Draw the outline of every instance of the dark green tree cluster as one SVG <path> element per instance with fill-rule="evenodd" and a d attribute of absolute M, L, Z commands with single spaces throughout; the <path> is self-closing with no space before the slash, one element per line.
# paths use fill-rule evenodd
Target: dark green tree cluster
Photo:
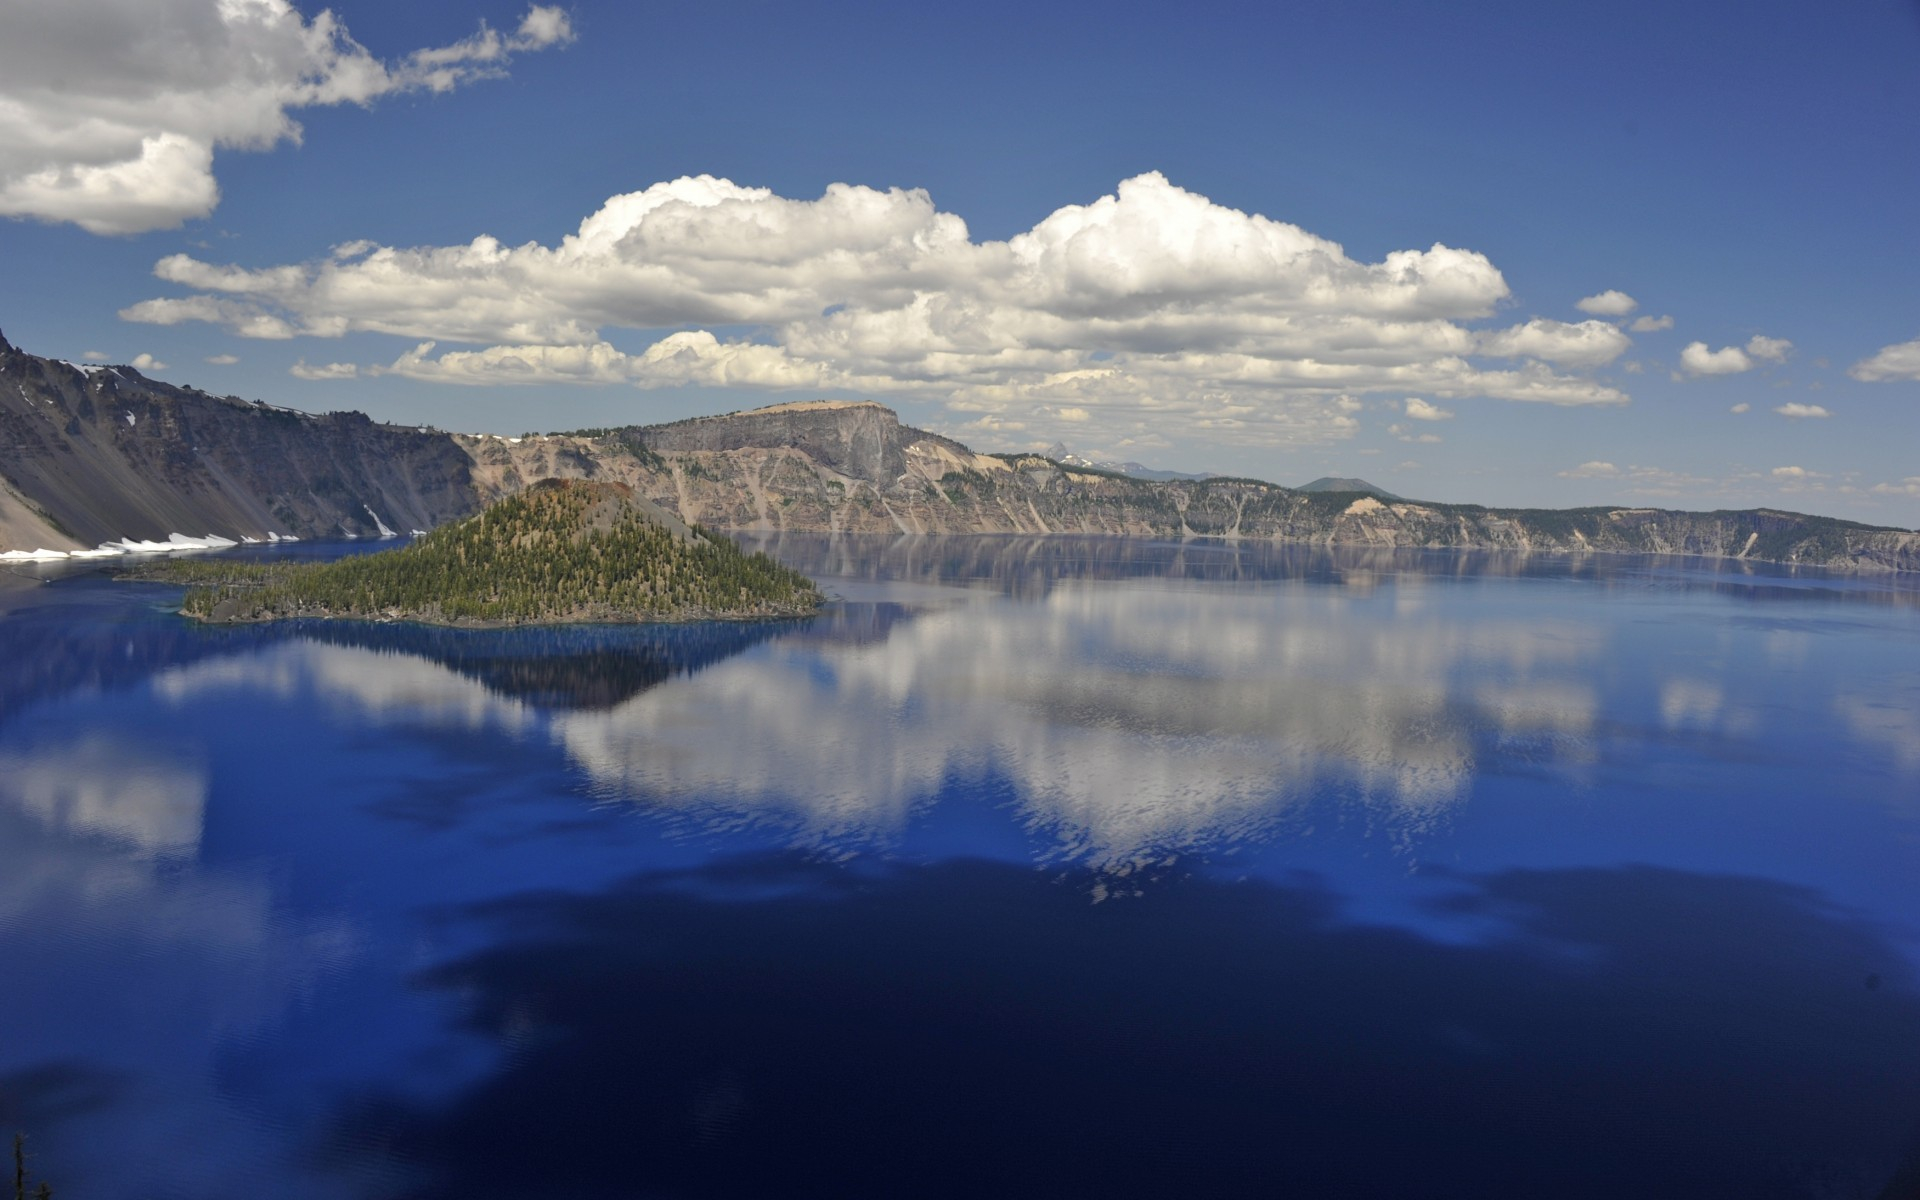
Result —
<path fill-rule="evenodd" d="M 545 481 L 461 523 L 445 526 L 400 549 L 324 563 L 270 564 L 204 561 L 181 563 L 179 577 L 196 584 L 186 595 L 183 612 L 216 620 L 253 620 L 308 616 L 411 619 L 446 623 L 513 624 L 576 621 L 631 621 L 784 616 L 813 611 L 822 598 L 806 576 L 697 527 L 678 531 L 648 516 L 619 484 Z"/>

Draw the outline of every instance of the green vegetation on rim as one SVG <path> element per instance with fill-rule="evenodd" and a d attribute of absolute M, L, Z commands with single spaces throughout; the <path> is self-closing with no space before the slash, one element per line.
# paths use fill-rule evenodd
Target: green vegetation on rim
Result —
<path fill-rule="evenodd" d="M 807 577 L 696 526 L 683 526 L 618 484 L 546 480 L 462 522 L 442 527 L 401 549 L 323 563 L 271 563 L 207 560 L 172 561 L 138 572 L 139 577 L 189 583 L 182 612 L 211 621 L 246 621 L 304 617 L 400 619 L 450 624 L 659 621 L 790 616 L 813 611 L 822 599 Z"/>

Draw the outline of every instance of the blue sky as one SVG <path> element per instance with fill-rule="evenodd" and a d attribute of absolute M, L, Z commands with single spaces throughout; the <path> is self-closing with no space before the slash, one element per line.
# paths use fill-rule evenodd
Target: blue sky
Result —
<path fill-rule="evenodd" d="M 1770 505 L 1920 527 L 1920 117 L 1920 8 L 1910 4 L 1666 4 L 964 5 L 336 4 L 330 12 L 277 0 L 26 0 L 0 11 L 0 219 L 0 329 L 23 348 L 63 358 L 160 361 L 154 376 L 310 409 L 357 408 L 383 418 L 498 433 L 656 420 L 815 395 L 869 396 L 986 450 L 1042 446 L 1297 483 L 1323 473 L 1358 474 L 1406 495 L 1507 504 Z M 597 238 L 565 240 L 598 211 Z"/>

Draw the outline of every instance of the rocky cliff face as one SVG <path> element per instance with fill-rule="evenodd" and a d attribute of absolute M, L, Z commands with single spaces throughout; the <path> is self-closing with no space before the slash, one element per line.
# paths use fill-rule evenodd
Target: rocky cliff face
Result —
<path fill-rule="evenodd" d="M 376 423 L 358 412 L 311 415 L 177 387 L 149 379 L 129 367 L 78 367 L 25 354 L 0 339 L 0 530 L 8 548 L 74 549 L 120 538 L 165 539 L 171 532 L 264 538 L 269 531 L 303 537 L 376 536 L 382 525 L 403 532 L 471 513 L 479 507 L 467 455 L 450 435 Z"/>
<path fill-rule="evenodd" d="M 79 368 L 27 355 L 0 343 L 0 549 L 69 548 L 121 537 L 163 538 L 169 531 L 259 536 L 270 530 L 310 537 L 376 533 L 375 517 L 392 529 L 429 528 L 551 476 L 621 482 L 680 517 L 718 529 L 759 533 L 1070 534 L 1256 539 L 1329 546 L 1683 554 L 1871 571 L 1920 571 L 1920 534 L 1770 510 L 1698 513 L 1636 508 L 1512 510 L 1412 502 L 1346 492 L 1306 492 L 1255 481 L 1221 478 L 1151 481 L 1030 456 L 983 455 L 949 439 L 904 426 L 890 409 L 870 402 L 802 402 L 731 415 L 577 435 L 518 438 L 459 435 L 377 424 L 358 414 L 312 416 L 151 382 L 129 368 Z"/>
<path fill-rule="evenodd" d="M 875 404 L 809 409 L 812 422 L 839 415 L 849 426 L 831 452 L 815 455 L 823 435 L 754 413 L 626 430 L 602 438 L 474 439 L 467 443 L 497 486 L 554 472 L 617 478 L 687 518 L 718 528 L 756 533 L 1069 534 L 1228 538 L 1389 549 L 1467 549 L 1527 552 L 1683 554 L 1870 571 L 1920 571 L 1920 534 L 1773 510 L 1702 513 L 1607 507 L 1567 510 L 1506 510 L 1383 499 L 1373 494 L 1301 491 L 1255 481 L 1227 479 L 1152 481 L 1067 466 L 1038 456 L 991 456 L 899 424 L 893 413 Z M 877 443 L 885 449 L 853 454 L 847 448 Z"/>

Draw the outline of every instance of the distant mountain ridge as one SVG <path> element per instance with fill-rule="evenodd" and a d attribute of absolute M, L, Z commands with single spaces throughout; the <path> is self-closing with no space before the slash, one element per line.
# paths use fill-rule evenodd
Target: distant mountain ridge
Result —
<path fill-rule="evenodd" d="M 1056 442 L 1041 455 L 1066 466 L 1101 470 L 1149 481 L 1198 480 L 1217 477 L 1215 472 L 1191 473 L 1151 468 L 1134 461 L 1120 462 L 1090 460 L 1069 451 L 1064 443 Z"/>
<path fill-rule="evenodd" d="M 382 530 L 430 529 L 549 477 L 620 483 L 682 520 L 729 531 L 922 534 L 1063 533 L 1179 538 L 1208 537 L 1386 548 L 1685 554 L 1868 571 L 1920 571 L 1920 534 L 1768 509 L 1701 513 L 1613 505 L 1560 511 L 1403 501 L 1372 487 L 1322 492 L 1217 476 L 1157 480 L 1041 454 L 979 454 L 955 440 L 902 425 L 894 411 L 871 401 L 806 401 L 664 424 L 511 439 L 378 423 L 357 412 L 316 416 L 160 383 L 128 368 L 83 368 L 29 355 L 0 340 L 0 552 L 71 551 L 118 539 L 165 540 L 169 533 L 264 538 L 269 531 L 306 537 L 379 536 Z"/>
<path fill-rule="evenodd" d="M 1370 494 L 1385 501 L 1401 501 L 1402 498 L 1362 479 L 1350 477 L 1321 477 L 1299 487 L 1295 490 L 1311 493 L 1333 492 Z"/>

